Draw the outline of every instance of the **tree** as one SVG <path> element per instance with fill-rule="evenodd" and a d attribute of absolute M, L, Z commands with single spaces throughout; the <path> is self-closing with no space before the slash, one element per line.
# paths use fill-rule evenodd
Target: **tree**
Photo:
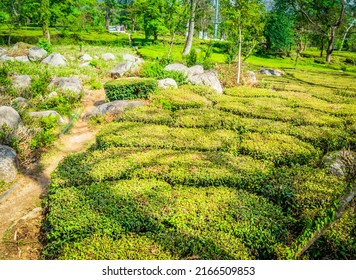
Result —
<path fill-rule="evenodd" d="M 154 41 L 158 39 L 158 34 L 166 29 L 164 19 L 164 11 L 165 5 L 164 0 L 137 0 L 133 2 L 134 13 L 137 15 L 138 23 L 143 29 L 145 33 L 145 39 L 148 40 L 152 36 L 154 37 Z"/>
<path fill-rule="evenodd" d="M 300 11 L 310 24 L 314 27 L 317 32 L 327 39 L 326 60 L 330 64 L 332 59 L 332 54 L 334 47 L 336 32 L 342 23 L 345 13 L 345 0 L 332 0 L 328 1 L 320 0 L 311 1 L 307 0 L 293 0 L 295 5 L 296 9 Z"/>
<path fill-rule="evenodd" d="M 50 9 L 50 1 L 48 0 L 41 0 L 40 11 L 40 19 L 42 27 L 43 36 L 49 43 L 50 41 L 50 34 L 49 30 L 50 22 L 50 14 L 51 16 Z"/>
<path fill-rule="evenodd" d="M 248 41 L 253 42 L 258 40 L 262 34 L 264 26 L 264 21 L 265 7 L 261 1 L 257 0 L 223 0 L 221 4 L 222 4 L 222 13 L 225 19 L 225 23 L 229 37 L 233 42 L 237 42 L 238 46 L 238 70 L 237 83 L 240 83 L 241 69 L 241 63 L 242 45 L 244 38 L 248 38 Z M 253 47 L 257 44 L 255 43 L 251 46 Z M 253 51 L 248 51 L 247 54 L 252 52 Z"/>
<path fill-rule="evenodd" d="M 166 0 L 165 3 L 165 21 L 171 37 L 169 51 L 167 57 L 170 58 L 172 50 L 174 43 L 176 31 L 185 30 L 184 25 L 183 23 L 186 21 L 187 9 L 187 5 L 184 5 L 184 0 Z"/>

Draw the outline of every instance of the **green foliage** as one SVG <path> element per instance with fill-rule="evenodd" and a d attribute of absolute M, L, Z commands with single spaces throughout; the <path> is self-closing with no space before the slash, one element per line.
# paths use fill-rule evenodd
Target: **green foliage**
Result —
<path fill-rule="evenodd" d="M 158 125 L 146 125 L 138 123 L 132 123 L 126 122 L 124 123 L 114 123 L 109 125 L 98 134 L 97 139 L 97 144 L 100 148 L 128 146 L 131 147 L 145 147 L 168 148 L 183 150 L 188 149 L 207 151 L 226 150 L 237 145 L 239 140 L 237 136 L 234 132 L 227 130 L 216 130 L 206 131 L 202 129 L 170 128 L 166 126 Z M 199 142 L 195 140 L 199 138 Z"/>
<path fill-rule="evenodd" d="M 189 67 L 193 66 L 197 64 L 198 58 L 197 50 L 195 49 L 194 49 L 189 52 L 189 54 L 185 57 L 186 63 L 186 65 Z"/>
<path fill-rule="evenodd" d="M 107 82 L 104 86 L 107 98 L 111 101 L 117 100 L 140 99 L 147 99 L 150 93 L 154 92 L 157 88 L 157 84 L 156 80 L 149 78 L 128 78 L 124 79 L 120 79 L 112 81 Z"/>
<path fill-rule="evenodd" d="M 195 108 L 202 108 L 206 107 L 211 106 L 211 102 L 204 97 L 194 93 L 190 90 L 186 90 L 186 88 L 181 88 L 177 89 L 168 89 L 160 91 L 156 95 L 151 96 L 151 100 L 152 100 L 154 104 L 158 104 L 168 110 L 175 111 L 180 109 Z"/>
<path fill-rule="evenodd" d="M 30 142 L 30 147 L 32 150 L 36 150 L 42 148 L 50 146 L 56 139 L 55 128 L 57 127 L 58 123 L 58 117 L 56 116 L 47 116 L 49 117 L 44 117 L 40 118 L 36 121 L 37 125 L 42 129 L 36 133 Z"/>
<path fill-rule="evenodd" d="M 98 81 L 94 80 L 92 80 L 90 84 L 90 89 L 95 90 L 102 89 L 103 87 L 102 83 Z"/>
<path fill-rule="evenodd" d="M 63 115 L 67 115 L 71 112 L 73 105 L 70 101 L 72 101 L 64 95 L 60 94 L 58 94 L 50 97 L 48 97 L 38 104 L 38 108 L 42 110 L 54 110 L 60 114 Z"/>
<path fill-rule="evenodd" d="M 142 77 L 151 78 L 155 78 L 159 79 L 170 78 L 174 79 L 177 83 L 179 85 L 185 84 L 187 83 L 185 75 L 181 72 L 175 71 L 168 71 L 164 70 L 164 66 L 160 63 L 154 62 L 146 62 L 143 66 L 140 72 L 140 76 Z"/>
<path fill-rule="evenodd" d="M 53 52 L 52 51 L 52 46 L 50 42 L 49 42 L 45 39 L 39 39 L 38 43 L 37 45 L 41 48 L 45 50 L 49 53 Z"/>
<path fill-rule="evenodd" d="M 301 141 L 293 137 L 281 134 L 264 134 L 253 133 L 245 135 L 240 147 L 240 151 L 250 155 L 259 159 L 264 159 L 269 160 L 279 165 L 285 164 L 290 165 L 296 163 L 305 164 L 313 160 L 318 159 L 319 151 L 317 150 L 311 145 Z"/>
<path fill-rule="evenodd" d="M 151 106 L 142 106 L 140 107 L 136 107 L 127 109 L 122 113 L 121 118 L 122 121 L 137 122 L 157 124 L 165 125 L 169 125 L 173 123 L 173 119 L 171 116 L 171 111 L 168 110 L 161 107 Z"/>

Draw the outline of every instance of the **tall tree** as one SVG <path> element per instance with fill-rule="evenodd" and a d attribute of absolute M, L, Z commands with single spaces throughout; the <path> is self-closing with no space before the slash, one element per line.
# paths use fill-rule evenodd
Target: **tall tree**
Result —
<path fill-rule="evenodd" d="M 264 24 L 265 7 L 260 0 L 225 0 L 221 1 L 222 7 L 222 13 L 225 19 L 225 24 L 228 28 L 226 29 L 230 39 L 239 46 L 238 51 L 238 72 L 237 83 L 240 83 L 241 70 L 242 50 L 242 46 L 244 38 L 249 38 L 249 41 L 256 41 L 262 35 Z M 250 54 L 250 51 L 246 52 Z"/>
<path fill-rule="evenodd" d="M 40 19 L 42 28 L 43 36 L 49 43 L 50 41 L 50 33 L 49 29 L 50 23 L 50 18 L 51 14 L 50 9 L 50 1 L 48 0 L 41 0 L 40 11 Z"/>
<path fill-rule="evenodd" d="M 345 0 L 328 0 L 330 1 L 318 0 L 313 1 L 305 0 L 293 0 L 296 8 L 300 11 L 310 24 L 314 27 L 317 32 L 327 39 L 326 60 L 329 63 L 331 63 L 332 57 L 332 53 L 334 49 L 334 45 L 336 36 L 336 32 L 342 23 L 345 15 Z"/>

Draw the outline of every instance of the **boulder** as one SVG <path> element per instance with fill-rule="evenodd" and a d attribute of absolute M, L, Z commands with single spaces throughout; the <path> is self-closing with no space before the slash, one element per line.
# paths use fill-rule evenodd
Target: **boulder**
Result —
<path fill-rule="evenodd" d="M 356 163 L 356 153 L 352 151 L 337 151 L 325 156 L 323 162 L 329 173 L 330 173 L 336 176 L 343 177 L 345 176 L 345 168 L 346 170 L 345 160 L 342 160 L 346 158 L 348 162 L 354 162 L 355 165 Z"/>
<path fill-rule="evenodd" d="M 139 64 L 129 61 L 125 61 L 127 62 L 123 62 L 115 66 L 113 70 L 111 72 L 111 77 L 114 78 L 121 77 L 126 73 L 131 71 L 135 71 L 138 68 Z"/>
<path fill-rule="evenodd" d="M 137 58 L 138 60 L 139 58 L 131 54 L 125 54 L 123 56 L 122 55 L 123 61 L 127 61 L 136 62 Z"/>
<path fill-rule="evenodd" d="M 14 59 L 15 61 L 26 62 L 30 62 L 29 58 L 27 57 L 29 56 L 15 56 Z"/>
<path fill-rule="evenodd" d="M 188 77 L 195 75 L 202 74 L 204 73 L 204 69 L 203 66 L 199 65 L 197 65 L 190 67 L 187 71 Z"/>
<path fill-rule="evenodd" d="M 278 70 L 270 69 L 262 69 L 258 72 L 261 74 L 272 76 L 282 76 L 283 74 L 283 72 Z"/>
<path fill-rule="evenodd" d="M 29 60 L 34 62 L 39 61 L 40 61 L 46 57 L 48 53 L 47 52 L 47 51 L 39 47 L 33 47 L 29 49 L 29 52 L 28 56 Z"/>
<path fill-rule="evenodd" d="M 223 90 L 220 82 L 215 71 L 214 70 L 211 70 L 207 71 L 202 74 L 192 75 L 194 76 L 189 77 L 189 81 L 194 85 L 204 85 L 209 87 L 215 90 L 218 94 L 222 94 L 223 92 Z"/>
<path fill-rule="evenodd" d="M 89 67 L 90 66 L 90 62 L 85 62 L 81 64 L 78 66 L 82 68 L 83 67 Z"/>
<path fill-rule="evenodd" d="M 257 79 L 257 78 L 254 72 L 252 71 L 248 71 L 246 72 L 247 74 L 247 83 L 250 84 L 256 84 L 258 82 Z"/>
<path fill-rule="evenodd" d="M 115 60 L 116 58 L 116 56 L 111 53 L 104 53 L 106 54 L 102 54 L 101 57 L 103 60 L 107 61 L 111 60 Z"/>
<path fill-rule="evenodd" d="M 57 78 L 53 78 L 49 85 L 49 88 L 53 89 L 54 88 L 58 90 L 69 91 L 76 92 L 74 93 L 80 94 L 83 90 L 83 88 L 82 83 L 80 79 L 76 77 L 55 77 Z"/>
<path fill-rule="evenodd" d="M 23 90 L 31 86 L 31 82 L 32 80 L 30 76 L 28 75 L 15 75 L 12 81 L 13 86 L 17 89 Z"/>
<path fill-rule="evenodd" d="M 29 116 L 30 116 L 34 118 L 38 118 L 52 116 L 57 116 L 58 118 L 58 123 L 62 124 L 66 123 L 60 114 L 53 110 L 48 110 L 48 111 L 30 112 L 29 111 Z"/>
<path fill-rule="evenodd" d="M 127 108 L 142 106 L 144 105 L 142 102 L 138 101 L 130 101 L 119 100 L 111 102 L 102 104 L 98 106 L 90 112 L 86 114 L 84 118 L 89 118 L 94 116 L 98 116 L 108 114 L 119 114 L 121 113 Z"/>
<path fill-rule="evenodd" d="M 162 89 L 173 88 L 178 88 L 178 86 L 175 80 L 170 78 L 165 78 L 167 79 L 158 80 L 158 88 L 164 88 Z"/>
<path fill-rule="evenodd" d="M 58 53 L 53 53 L 48 56 L 48 57 L 43 60 L 42 59 L 42 63 L 57 67 L 60 66 L 65 66 L 67 62 L 67 59 L 66 61 L 65 57 Z"/>
<path fill-rule="evenodd" d="M 17 111 L 13 108 L 9 106 L 1 106 L 0 109 L 0 129 L 3 125 L 7 125 L 10 129 L 16 130 L 18 126 L 22 126 L 22 121 L 20 116 Z"/>
<path fill-rule="evenodd" d="M 14 61 L 15 60 L 14 57 L 9 56 L 5 54 L 5 55 L 0 56 L 0 61 Z"/>
<path fill-rule="evenodd" d="M 164 69 L 164 70 L 169 71 L 173 71 L 182 72 L 186 77 L 188 74 L 188 67 L 184 66 L 186 65 L 180 64 L 171 64 L 167 65 Z"/>
<path fill-rule="evenodd" d="M 6 49 L 0 47 L 0 56 L 1 56 L 7 53 Z"/>
<path fill-rule="evenodd" d="M 26 107 L 28 105 L 28 101 L 27 99 L 22 97 L 18 97 L 18 98 L 13 99 L 11 103 L 11 104 L 16 105 L 22 107 Z"/>
<path fill-rule="evenodd" d="M 88 54 L 84 54 L 84 55 L 80 57 L 80 61 L 87 62 L 92 60 L 93 58 Z"/>
<path fill-rule="evenodd" d="M 0 145 L 0 181 L 3 181 L 7 183 L 14 181 L 16 177 L 17 173 L 17 161 L 16 154 L 15 150 L 10 147 L 6 146 Z"/>

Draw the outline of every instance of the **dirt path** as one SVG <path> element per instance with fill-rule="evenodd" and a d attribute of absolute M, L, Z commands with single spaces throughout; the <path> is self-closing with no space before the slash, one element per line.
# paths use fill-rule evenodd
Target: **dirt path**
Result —
<path fill-rule="evenodd" d="M 38 259 L 40 256 L 41 245 L 40 236 L 41 223 L 43 218 L 42 214 L 41 201 L 42 197 L 46 194 L 50 181 L 50 174 L 64 157 L 72 153 L 83 151 L 95 141 L 96 129 L 89 125 L 86 121 L 79 119 L 67 134 L 62 134 L 48 153 L 42 157 L 41 163 L 43 170 L 37 174 L 31 176 L 19 174 L 16 180 L 13 184 L 14 188 L 0 203 L 0 259 Z M 104 91 L 88 91 L 82 101 L 83 105 L 83 115 L 94 107 L 94 103 L 105 98 Z"/>

